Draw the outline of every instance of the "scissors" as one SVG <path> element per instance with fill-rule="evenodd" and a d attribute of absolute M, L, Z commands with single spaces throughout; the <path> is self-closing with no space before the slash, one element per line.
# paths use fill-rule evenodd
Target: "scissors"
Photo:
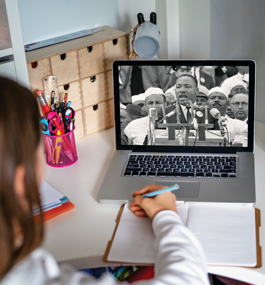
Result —
<path fill-rule="evenodd" d="M 70 128 L 70 123 L 72 118 L 73 119 L 75 116 L 75 111 L 70 107 L 66 107 L 66 108 L 59 106 L 57 112 L 62 118 L 63 125 L 64 127 L 65 133 L 69 132 Z"/>
<path fill-rule="evenodd" d="M 57 135 L 59 131 L 62 135 L 63 134 L 65 133 L 61 125 L 61 121 L 60 116 L 55 112 L 53 111 L 48 113 L 47 118 L 49 121 L 49 127 L 50 133 L 56 134 Z"/>
<path fill-rule="evenodd" d="M 41 127 L 42 129 L 42 133 L 49 135 L 51 135 L 50 131 L 49 130 L 48 120 L 45 118 L 44 118 L 40 120 Z"/>
<path fill-rule="evenodd" d="M 72 120 L 73 119 L 75 118 L 75 114 L 76 114 L 75 110 L 74 110 L 70 107 L 66 107 L 65 112 L 65 118 L 67 125 L 67 131 L 71 130 L 70 129 L 70 124 Z"/>

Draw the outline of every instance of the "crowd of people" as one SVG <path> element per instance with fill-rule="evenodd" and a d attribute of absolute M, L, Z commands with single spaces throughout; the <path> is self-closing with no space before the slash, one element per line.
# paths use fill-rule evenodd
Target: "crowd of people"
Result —
<path fill-rule="evenodd" d="M 157 122 L 174 110 L 178 110 L 172 115 L 166 119 L 167 123 L 192 123 L 196 118 L 196 124 L 204 124 L 206 119 L 213 124 L 212 130 L 220 130 L 224 125 L 229 136 L 230 145 L 247 146 L 248 126 L 248 98 L 249 70 L 248 66 L 140 66 L 126 67 L 124 70 L 121 65 L 120 74 L 120 97 L 121 121 L 121 130 L 122 144 L 127 145 L 143 145 L 149 129 L 149 112 L 150 108 L 156 108 L 157 112 Z M 123 115 L 126 114 L 126 121 Z"/>

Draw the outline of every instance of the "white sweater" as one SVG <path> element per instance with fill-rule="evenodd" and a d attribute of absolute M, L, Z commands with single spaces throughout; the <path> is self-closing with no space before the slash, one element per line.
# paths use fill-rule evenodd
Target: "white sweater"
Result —
<path fill-rule="evenodd" d="M 153 229 L 156 237 L 155 242 L 156 257 L 155 268 L 155 275 L 154 279 L 136 282 L 137 285 L 147 285 L 180 284 L 182 285 L 187 284 L 191 285 L 200 284 L 210 284 L 208 279 L 207 268 L 203 251 L 196 237 L 183 224 L 179 216 L 172 211 L 160 211 L 155 217 L 153 221 Z M 56 285 L 93 284 L 102 285 L 129 284 L 125 282 L 117 282 L 111 274 L 107 273 L 100 279 L 95 279 L 87 274 L 78 272 L 70 266 L 66 264 L 59 267 L 52 255 L 43 249 L 38 248 L 9 271 L 7 275 L 0 281 L 0 285 Z"/>

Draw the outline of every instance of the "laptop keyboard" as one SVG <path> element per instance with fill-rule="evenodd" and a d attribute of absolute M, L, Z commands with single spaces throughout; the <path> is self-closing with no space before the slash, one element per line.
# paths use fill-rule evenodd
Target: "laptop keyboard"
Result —
<path fill-rule="evenodd" d="M 124 176 L 146 176 L 151 177 L 155 176 L 164 177 L 185 177 L 208 178 L 236 178 L 236 166 L 237 160 L 236 156 L 194 156 L 190 155 L 186 156 L 178 155 L 130 155 L 124 174 Z"/>

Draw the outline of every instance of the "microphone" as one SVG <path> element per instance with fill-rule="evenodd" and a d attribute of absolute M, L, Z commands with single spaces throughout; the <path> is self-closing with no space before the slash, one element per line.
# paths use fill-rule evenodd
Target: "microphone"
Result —
<path fill-rule="evenodd" d="M 176 115 L 176 109 L 173 110 L 167 114 L 166 115 L 163 119 L 168 118 L 174 115 L 175 113 Z"/>
<path fill-rule="evenodd" d="M 216 119 L 218 119 L 218 123 L 223 125 L 224 126 L 226 125 L 225 122 L 227 119 L 225 117 L 221 116 L 221 114 L 218 109 L 214 108 L 213 107 L 210 111 L 210 114 Z"/>
<path fill-rule="evenodd" d="M 156 121 L 158 118 L 157 109 L 155 108 L 150 108 L 149 111 L 149 116 L 152 121 Z"/>
<path fill-rule="evenodd" d="M 226 122 L 226 118 L 222 116 L 221 115 L 221 114 L 218 109 L 214 108 L 213 107 L 210 111 L 210 114 L 216 119 L 218 119 L 218 123 L 221 131 L 221 135 L 223 136 L 225 131 L 224 128 L 225 125 L 226 127 L 225 120 Z"/>
<path fill-rule="evenodd" d="M 171 117 L 175 114 L 179 114 L 177 113 L 177 109 L 175 109 L 171 111 L 167 114 L 160 120 L 155 124 L 157 125 L 167 118 Z M 150 112 L 150 109 L 149 110 Z"/>
<path fill-rule="evenodd" d="M 149 125 L 149 133 L 151 145 L 153 145 L 155 142 L 155 121 L 159 119 L 158 118 L 157 109 L 155 108 L 150 108 L 149 111 L 150 124 Z"/>

